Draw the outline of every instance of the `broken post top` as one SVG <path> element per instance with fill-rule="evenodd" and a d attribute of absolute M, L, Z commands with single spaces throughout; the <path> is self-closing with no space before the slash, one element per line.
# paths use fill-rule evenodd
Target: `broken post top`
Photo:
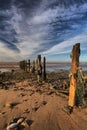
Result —
<path fill-rule="evenodd" d="M 46 58 L 44 56 L 43 60 L 43 64 L 45 70 L 46 62 Z"/>
<path fill-rule="evenodd" d="M 44 61 L 46 61 L 46 58 L 44 56 Z"/>
<path fill-rule="evenodd" d="M 38 55 L 37 59 L 38 61 L 38 65 L 42 64 L 41 63 L 41 55 Z"/>
<path fill-rule="evenodd" d="M 75 73 L 77 72 L 77 68 L 79 67 L 79 63 L 80 49 L 80 43 L 78 43 L 73 46 L 71 57 L 72 59 L 72 72 Z"/>
<path fill-rule="evenodd" d="M 30 63 L 30 59 L 29 58 L 28 63 Z"/>
<path fill-rule="evenodd" d="M 41 60 L 41 55 L 38 55 L 38 59 Z"/>
<path fill-rule="evenodd" d="M 71 55 L 72 60 L 74 57 L 74 59 L 80 56 L 80 43 L 76 43 L 73 47 Z"/>

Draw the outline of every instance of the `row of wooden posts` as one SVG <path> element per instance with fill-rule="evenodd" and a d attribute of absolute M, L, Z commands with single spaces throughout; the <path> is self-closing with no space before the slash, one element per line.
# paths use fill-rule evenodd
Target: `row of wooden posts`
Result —
<path fill-rule="evenodd" d="M 20 68 L 26 72 L 34 73 L 37 72 L 38 83 L 42 78 L 43 77 L 44 82 L 46 79 L 46 59 L 44 56 L 43 60 L 43 64 L 41 60 L 41 55 L 38 55 L 35 63 L 35 59 L 31 64 L 30 58 L 27 62 L 26 60 L 20 61 Z"/>
<path fill-rule="evenodd" d="M 76 43 L 73 47 L 71 55 L 71 61 L 72 59 L 71 67 L 71 71 L 72 75 L 70 79 L 70 83 L 69 96 L 69 100 L 68 105 L 72 107 L 74 106 L 76 102 L 75 103 L 76 99 L 76 91 L 77 87 L 78 73 L 79 62 L 80 50 L 80 43 Z M 36 65 L 36 69 L 35 69 L 35 61 L 33 61 L 32 66 L 31 68 L 31 64 L 29 59 L 28 62 L 24 61 L 21 61 L 20 64 L 20 68 L 24 70 L 24 71 L 28 71 L 34 73 L 35 71 L 35 70 L 37 71 L 38 82 L 39 82 L 41 77 L 42 77 L 42 66 L 43 68 L 43 80 L 46 80 L 46 59 L 44 56 L 43 61 L 43 67 L 42 64 L 41 59 L 41 55 L 39 55 L 37 56 Z"/>

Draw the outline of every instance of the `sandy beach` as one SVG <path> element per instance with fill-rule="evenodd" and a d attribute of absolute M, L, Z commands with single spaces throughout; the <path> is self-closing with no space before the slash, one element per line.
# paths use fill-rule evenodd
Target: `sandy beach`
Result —
<path fill-rule="evenodd" d="M 86 130 L 87 128 L 87 108 L 86 106 L 82 107 L 75 107 L 73 112 L 70 116 L 65 112 L 63 108 L 67 105 L 68 101 L 68 92 L 69 80 L 68 76 L 69 72 L 67 71 L 61 70 L 57 72 L 49 72 L 47 75 L 47 81 L 45 82 L 38 83 L 36 74 L 31 74 L 23 72 L 18 72 L 14 74 L 9 73 L 3 80 L 4 81 L 0 83 L 0 130 L 6 130 L 8 126 L 9 126 L 13 123 L 17 123 L 17 126 L 11 129 L 15 130 L 77 130 L 81 129 L 82 130 Z M 19 120 L 24 120 L 20 122 Z M 86 101 L 86 96 L 85 99 Z"/>

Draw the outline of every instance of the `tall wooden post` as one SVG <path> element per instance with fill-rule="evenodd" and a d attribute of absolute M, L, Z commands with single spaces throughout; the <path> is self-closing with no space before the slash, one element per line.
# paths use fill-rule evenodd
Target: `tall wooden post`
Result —
<path fill-rule="evenodd" d="M 46 58 L 44 56 L 43 61 L 43 79 L 45 82 L 46 78 Z"/>
<path fill-rule="evenodd" d="M 79 65 L 79 61 L 80 51 L 80 43 L 78 43 L 74 45 L 72 51 L 72 56 L 71 54 L 72 62 L 71 70 L 70 83 L 69 96 L 69 101 L 68 105 L 71 107 L 73 107 L 75 104 L 76 91 L 77 83 L 77 73 Z"/>
<path fill-rule="evenodd" d="M 38 58 L 38 72 L 37 79 L 38 77 L 38 82 L 40 82 L 42 78 L 42 70 L 41 59 L 41 55 L 38 55 L 37 60 Z"/>

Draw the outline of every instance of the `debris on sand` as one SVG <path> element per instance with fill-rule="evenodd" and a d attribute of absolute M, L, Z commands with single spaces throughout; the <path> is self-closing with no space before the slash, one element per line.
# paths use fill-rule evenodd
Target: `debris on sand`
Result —
<path fill-rule="evenodd" d="M 16 118 L 11 121 L 7 127 L 7 130 L 15 130 L 13 129 L 17 130 L 19 127 L 19 129 L 24 128 L 29 128 L 29 126 L 34 122 L 31 120 L 27 120 L 26 118 L 22 117 L 18 118 Z"/>
<path fill-rule="evenodd" d="M 20 103 L 14 102 L 11 103 L 7 103 L 6 102 L 5 107 L 12 108 Z"/>
<path fill-rule="evenodd" d="M 12 130 L 10 129 L 18 128 L 18 123 L 13 123 L 7 126 L 7 130 Z"/>
<path fill-rule="evenodd" d="M 37 106 L 31 109 L 34 111 L 37 111 L 39 108 L 39 106 Z"/>
<path fill-rule="evenodd" d="M 19 119 L 18 119 L 17 123 L 20 124 L 26 119 L 22 117 Z"/>
<path fill-rule="evenodd" d="M 45 105 L 47 104 L 47 101 L 43 101 L 42 104 Z"/>

